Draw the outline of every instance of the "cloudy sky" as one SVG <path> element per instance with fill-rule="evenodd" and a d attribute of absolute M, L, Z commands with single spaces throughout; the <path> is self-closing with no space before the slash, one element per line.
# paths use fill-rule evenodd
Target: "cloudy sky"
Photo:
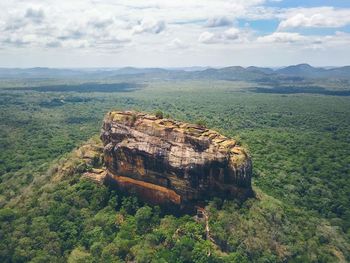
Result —
<path fill-rule="evenodd" d="M 145 67 L 212 66 L 241 65 L 280 66 L 305 62 L 317 66 L 337 66 L 350 64 L 350 0 L 157 0 L 1 0 L 0 5 L 0 67 L 109 67 L 132 66 Z"/>

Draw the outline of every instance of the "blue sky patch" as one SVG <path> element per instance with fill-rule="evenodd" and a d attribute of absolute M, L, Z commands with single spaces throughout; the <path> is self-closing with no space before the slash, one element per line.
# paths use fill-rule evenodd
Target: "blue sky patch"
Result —
<path fill-rule="evenodd" d="M 275 19 L 273 20 L 258 20 L 250 21 L 242 19 L 241 19 L 238 21 L 239 27 L 245 27 L 247 26 L 253 29 L 253 30 L 257 32 L 257 34 L 262 35 L 270 33 L 273 33 L 277 28 L 279 24 L 279 21 Z"/>

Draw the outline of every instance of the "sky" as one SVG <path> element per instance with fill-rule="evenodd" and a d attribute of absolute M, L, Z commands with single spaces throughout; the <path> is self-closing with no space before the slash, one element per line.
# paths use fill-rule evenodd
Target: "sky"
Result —
<path fill-rule="evenodd" d="M 302 63 L 308 63 L 314 66 L 335 66 L 350 65 L 350 0 L 179 0 L 17 0 L 2 0 L 0 4 L 0 67 L 57 67 L 61 68 L 92 67 L 176 67 L 207 66 L 220 67 L 237 65 L 246 66 L 261 66 L 276 67 Z"/>

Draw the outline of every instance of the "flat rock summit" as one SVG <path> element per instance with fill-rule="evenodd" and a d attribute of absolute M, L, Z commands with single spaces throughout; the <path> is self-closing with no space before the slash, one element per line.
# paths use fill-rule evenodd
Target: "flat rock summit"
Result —
<path fill-rule="evenodd" d="M 202 126 L 158 117 L 143 113 L 127 111 L 114 111 L 108 113 L 104 119 L 101 136 L 104 146 L 104 159 L 106 170 L 105 183 L 115 185 L 120 189 L 137 195 L 143 200 L 153 204 L 173 204 L 183 206 L 205 200 L 211 197 L 238 198 L 243 200 L 252 195 L 251 181 L 252 171 L 252 162 L 246 151 L 233 140 Z"/>

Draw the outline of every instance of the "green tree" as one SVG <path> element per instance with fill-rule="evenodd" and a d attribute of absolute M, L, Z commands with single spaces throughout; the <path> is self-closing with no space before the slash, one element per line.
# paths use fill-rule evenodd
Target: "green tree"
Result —
<path fill-rule="evenodd" d="M 78 248 L 73 249 L 71 253 L 69 255 L 67 261 L 69 263 L 86 263 L 93 262 L 93 259 L 90 253 L 88 253 L 85 249 L 81 247 L 76 247 Z"/>
<path fill-rule="evenodd" d="M 126 212 L 128 214 L 135 214 L 135 213 L 139 207 L 137 198 L 134 196 L 127 196 L 129 197 L 125 197 L 122 199 L 122 203 L 121 210 L 122 212 Z"/>
<path fill-rule="evenodd" d="M 135 219 L 137 230 L 137 231 L 139 234 L 143 234 L 149 232 L 155 224 L 159 223 L 159 216 L 156 214 L 154 214 L 152 208 L 148 206 L 144 206 L 137 210 L 136 214 L 135 215 Z"/>

